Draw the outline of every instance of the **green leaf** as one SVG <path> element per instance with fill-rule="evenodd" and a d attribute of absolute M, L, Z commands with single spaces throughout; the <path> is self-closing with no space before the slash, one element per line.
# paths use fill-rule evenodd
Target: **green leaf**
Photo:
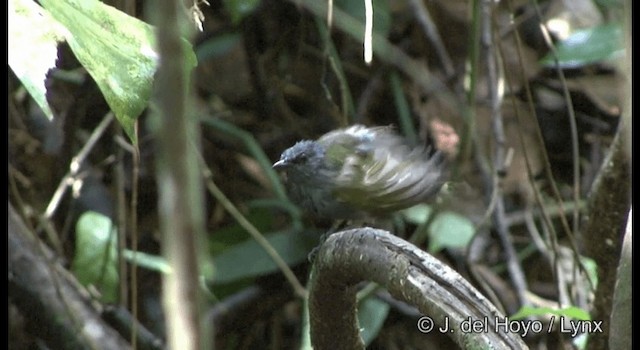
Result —
<path fill-rule="evenodd" d="M 429 239 L 429 252 L 434 253 L 446 248 L 465 248 L 471 240 L 475 232 L 474 226 L 470 220 L 463 216 L 450 211 L 444 211 L 438 213 L 431 223 L 428 229 Z M 419 225 L 427 223 L 433 210 L 427 205 L 418 205 L 402 211 L 403 216 L 409 221 Z"/>
<path fill-rule="evenodd" d="M 621 25 L 617 24 L 609 24 L 576 31 L 570 36 L 559 44 L 556 51 L 559 66 L 562 68 L 575 68 L 594 63 L 621 57 L 624 53 L 622 30 Z M 541 63 L 546 66 L 555 66 L 554 54 L 550 53 L 542 59 Z"/>
<path fill-rule="evenodd" d="M 224 5 L 231 17 L 232 23 L 236 24 L 240 23 L 243 19 L 252 13 L 256 8 L 260 2 L 259 0 L 225 0 Z"/>
<path fill-rule="evenodd" d="M 10 67 L 49 120 L 53 120 L 53 114 L 46 98 L 46 89 L 45 84 L 46 74 L 51 68 L 55 68 L 55 63 L 57 59 L 57 44 L 64 40 L 64 29 L 39 6 L 33 0 L 9 0 L 8 7 L 8 63 Z"/>
<path fill-rule="evenodd" d="M 470 220 L 458 214 L 451 212 L 441 212 L 435 218 L 429 229 L 429 234 L 430 238 L 429 245 L 429 252 L 434 253 L 439 251 L 444 248 L 466 248 L 475 233 L 475 229 Z"/>
<path fill-rule="evenodd" d="M 110 6 L 104 4 L 97 0 L 41 0 L 42 5 L 58 21 L 66 28 L 65 37 L 75 55 L 96 82 L 124 130 L 134 143 L 137 142 L 134 130 L 134 122 L 146 107 L 151 96 L 153 79 L 158 65 L 158 55 L 155 43 L 155 36 L 153 27 Z M 196 64 L 195 55 L 188 41 L 183 41 L 183 49 L 188 67 L 193 68 Z"/>
<path fill-rule="evenodd" d="M 213 256 L 217 255 L 226 250 L 231 246 L 238 244 L 250 238 L 249 233 L 241 225 L 236 222 L 233 223 L 215 230 L 209 239 L 209 253 Z M 248 202 L 249 209 L 245 217 L 257 229 L 261 232 L 268 232 L 272 226 L 273 210 L 269 207 L 257 207 Z"/>
<path fill-rule="evenodd" d="M 559 309 L 550 308 L 546 307 L 537 307 L 523 306 L 520 310 L 509 318 L 515 320 L 520 319 L 524 319 L 531 316 L 539 316 L 543 315 L 550 314 L 567 317 L 578 320 L 585 320 L 583 321 L 592 320 L 588 312 L 578 307 L 573 306 L 565 308 Z"/>
<path fill-rule="evenodd" d="M 116 246 L 117 238 L 117 231 L 110 218 L 99 213 L 88 211 L 81 215 L 76 225 L 76 245 L 75 254 L 72 265 L 72 272 L 84 286 L 93 285 L 101 292 L 103 302 L 112 303 L 117 301 L 118 293 L 118 263 Z"/>
<path fill-rule="evenodd" d="M 595 0 L 595 3 L 599 6 L 604 8 L 605 9 L 620 9 L 624 8 L 624 0 Z"/>
<path fill-rule="evenodd" d="M 216 284 L 228 283 L 236 280 L 264 275 L 278 271 L 277 266 L 262 248 L 253 240 L 248 240 L 230 248 L 214 258 L 214 265 L 216 270 L 214 276 L 204 276 Z M 291 231 L 272 234 L 266 237 L 287 264 L 292 265 L 299 263 L 307 259 L 307 257 L 312 248 L 318 244 L 318 237 L 304 234 L 293 230 Z"/>
<path fill-rule="evenodd" d="M 376 338 L 386 319 L 390 308 L 388 304 L 385 302 L 373 297 L 365 298 L 359 305 L 358 310 L 358 316 L 362 339 L 367 346 Z"/>
<path fill-rule="evenodd" d="M 589 278 L 593 284 L 596 289 L 598 285 L 598 282 L 597 263 L 592 259 L 581 255 L 580 260 L 584 267 Z"/>

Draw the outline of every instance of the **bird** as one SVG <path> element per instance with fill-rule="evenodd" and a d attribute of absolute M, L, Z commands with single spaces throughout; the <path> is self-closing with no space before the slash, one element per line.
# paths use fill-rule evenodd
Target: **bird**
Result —
<path fill-rule="evenodd" d="M 444 183 L 445 177 L 445 160 L 441 151 L 429 156 L 429 149 L 423 146 L 412 147 L 407 140 L 398 134 L 392 126 L 367 127 L 361 124 L 331 131 L 314 140 L 300 140 L 282 153 L 279 160 L 272 165 L 274 169 L 283 173 L 285 186 L 292 201 L 314 218 L 334 220 L 355 220 L 388 216 L 392 213 L 424 202 L 436 195 Z"/>

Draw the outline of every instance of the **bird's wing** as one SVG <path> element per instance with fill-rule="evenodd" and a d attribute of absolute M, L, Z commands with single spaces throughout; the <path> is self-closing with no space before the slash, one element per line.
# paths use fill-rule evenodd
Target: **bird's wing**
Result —
<path fill-rule="evenodd" d="M 321 138 L 330 141 L 329 151 L 341 155 L 330 158 L 343 160 L 340 172 L 336 179 L 337 184 L 335 194 L 339 200 L 370 213 L 384 213 L 399 210 L 422 202 L 435 194 L 443 183 L 443 157 L 439 152 L 429 158 L 428 152 L 424 147 L 412 148 L 390 127 L 367 128 L 356 126 L 348 129 L 350 138 L 343 135 L 330 133 Z"/>

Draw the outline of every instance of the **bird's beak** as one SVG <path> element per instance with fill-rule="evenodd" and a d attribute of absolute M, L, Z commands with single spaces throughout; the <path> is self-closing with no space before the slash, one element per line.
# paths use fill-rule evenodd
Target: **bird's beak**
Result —
<path fill-rule="evenodd" d="M 272 167 L 277 170 L 285 168 L 287 164 L 284 159 L 280 159 L 280 160 L 274 163 Z"/>

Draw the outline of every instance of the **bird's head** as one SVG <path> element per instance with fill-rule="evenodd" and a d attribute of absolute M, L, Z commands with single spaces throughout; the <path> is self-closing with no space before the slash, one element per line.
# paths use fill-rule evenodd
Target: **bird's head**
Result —
<path fill-rule="evenodd" d="M 324 163 L 325 151 L 324 147 L 317 143 L 316 141 L 305 140 L 297 142 L 297 143 L 283 152 L 279 160 L 273 164 L 273 168 L 277 170 L 283 170 L 289 173 L 299 174 L 305 176 L 311 176 L 323 167 Z"/>

